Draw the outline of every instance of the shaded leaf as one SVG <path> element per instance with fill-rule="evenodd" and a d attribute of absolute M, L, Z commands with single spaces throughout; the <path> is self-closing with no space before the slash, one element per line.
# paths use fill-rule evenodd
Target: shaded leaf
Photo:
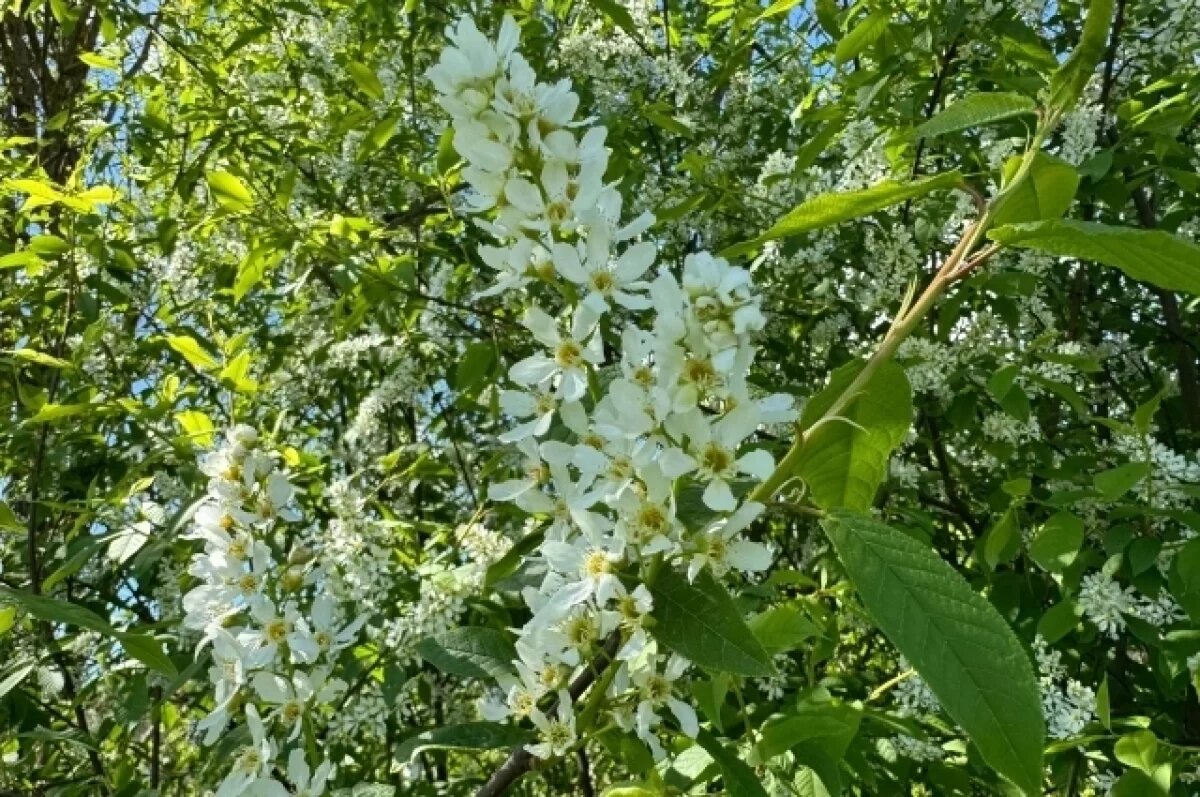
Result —
<path fill-rule="evenodd" d="M 743 620 L 742 615 L 725 589 L 715 580 L 707 569 L 700 572 L 693 583 L 689 583 L 684 575 L 669 567 L 663 567 L 652 586 L 654 624 L 650 630 L 659 642 L 700 666 L 713 671 L 760 677 L 772 675 L 776 671 L 769 655 Z"/>
<path fill-rule="evenodd" d="M 418 653 L 428 662 L 443 672 L 458 676 L 483 680 L 496 679 L 512 674 L 513 668 L 512 662 L 518 657 L 515 648 L 508 635 L 499 630 L 482 627 L 462 627 L 424 638 L 416 647 Z"/>
<path fill-rule="evenodd" d="M 1037 109 L 1034 101 L 1020 94 L 1003 92 L 971 94 L 939 112 L 917 128 L 917 135 L 923 137 L 934 137 L 961 130 L 977 127 L 1017 116 L 1033 113 Z"/>
<path fill-rule="evenodd" d="M 1165 232 L 1111 226 L 1099 223 L 1068 220 L 1053 220 L 1004 226 L 989 231 L 988 236 L 1003 245 L 1029 249 L 1049 254 L 1095 262 L 1118 268 L 1132 278 L 1148 282 L 1162 288 L 1200 295 L 1200 246 Z"/>
<path fill-rule="evenodd" d="M 997 611 L 952 568 L 924 544 L 871 518 L 836 509 L 823 523 L 827 533 L 867 609 L 890 640 L 921 675 L 949 715 L 967 732 L 986 762 L 1030 795 L 1041 794 L 1042 752 L 1045 733 L 1039 688 L 1023 646 Z"/>
<path fill-rule="evenodd" d="M 481 750 L 512 747 L 530 741 L 533 735 L 528 731 L 513 725 L 479 721 L 437 728 L 419 733 L 398 744 L 394 754 L 395 760 L 407 762 L 420 752 L 431 749 L 454 749 Z"/>
<path fill-rule="evenodd" d="M 883 209 L 937 190 L 949 190 L 961 182 L 961 173 L 953 171 L 909 182 L 885 181 L 866 189 L 848 192 L 823 194 L 806 201 L 780 219 L 767 231 L 752 241 L 734 246 L 721 252 L 722 256 L 733 256 L 745 253 L 768 241 L 781 239 L 871 214 Z"/>
<path fill-rule="evenodd" d="M 833 373 L 830 384 L 807 403 L 801 419 L 802 428 L 809 429 L 794 472 L 808 486 L 813 502 L 822 508 L 845 507 L 865 509 L 873 503 L 876 491 L 888 474 L 888 461 L 893 450 L 904 440 L 912 419 L 912 392 L 903 368 L 894 362 L 886 362 L 876 371 L 860 394 L 839 413 L 841 418 L 828 421 L 814 429 L 810 429 L 842 394 L 865 365 L 860 361 L 842 366 Z"/>

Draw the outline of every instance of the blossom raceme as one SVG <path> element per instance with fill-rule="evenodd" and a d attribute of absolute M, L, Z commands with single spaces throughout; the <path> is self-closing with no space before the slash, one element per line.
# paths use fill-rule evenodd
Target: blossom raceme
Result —
<path fill-rule="evenodd" d="M 304 518 L 294 504 L 295 490 L 273 451 L 251 427 L 237 426 L 229 430 L 222 445 L 205 456 L 200 466 L 209 479 L 208 491 L 194 515 L 188 537 L 203 542 L 203 550 L 195 554 L 188 571 L 199 582 L 183 596 L 184 626 L 200 634 L 196 656 L 210 650 L 212 663 L 208 671 L 213 697 L 212 709 L 196 726 L 209 746 L 228 734 L 231 723 L 242 717 L 250 735 L 217 790 L 218 797 L 293 795 L 319 797 L 334 769 L 329 761 L 310 763 L 298 742 L 306 727 L 311 732 L 324 712 L 346 691 L 346 683 L 332 675 L 338 653 L 355 639 L 367 618 L 342 619 L 339 606 L 313 587 L 325 578 L 321 558 L 305 548 L 298 536 L 278 534 L 282 525 L 295 526 Z M 276 759 L 287 750 L 286 779 L 295 789 L 291 791 L 276 776 L 285 767 Z M 282 540 L 292 540 L 289 547 L 281 547 Z"/>
<path fill-rule="evenodd" d="M 578 742 L 577 712 L 564 688 L 614 634 L 618 637 L 618 666 L 605 697 L 612 720 L 635 731 L 657 757 L 664 755 L 660 709 L 667 708 L 681 732 L 695 737 L 697 720 L 681 689 L 689 664 L 679 655 L 663 656 L 646 632 L 654 598 L 645 581 L 658 565 L 680 568 L 693 580 L 705 567 L 717 578 L 760 572 L 770 565 L 771 550 L 743 535 L 763 506 L 739 501 L 735 485 L 744 477 L 763 479 L 775 468 L 771 455 L 751 443 L 760 424 L 794 419 L 790 396 L 753 396 L 746 376 L 754 358 L 753 336 L 766 323 L 749 272 L 705 251 L 688 256 L 677 270 L 659 260 L 649 213 L 623 224 L 621 193 L 604 179 L 608 164 L 605 129 L 577 116 L 579 100 L 568 81 L 541 83 L 518 49 L 517 25 L 507 16 L 494 43 L 483 36 L 473 20 L 465 16 L 447 30 L 448 45 L 428 75 L 453 126 L 453 146 L 467 164 L 462 175 L 469 191 L 460 208 L 496 240 L 478 252 L 497 280 L 477 296 L 498 296 L 526 305 L 522 322 L 536 344 L 532 353 L 512 365 L 499 403 L 514 425 L 499 438 L 520 453 L 522 476 L 492 485 L 490 499 L 510 502 L 542 519 L 545 539 L 528 564 L 541 583 L 522 592 L 533 618 L 518 631 L 516 674 L 479 705 L 487 720 L 530 718 L 540 736 L 528 749 L 539 759 L 563 755 Z M 704 528 L 690 528 L 678 518 L 678 495 L 690 483 L 699 487 L 712 521 Z M 549 715 L 539 707 L 550 699 L 556 705 Z"/>

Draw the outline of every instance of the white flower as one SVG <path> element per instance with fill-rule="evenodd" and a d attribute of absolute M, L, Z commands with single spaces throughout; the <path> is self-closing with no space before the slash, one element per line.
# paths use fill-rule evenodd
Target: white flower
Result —
<path fill-rule="evenodd" d="M 249 652 L 225 629 L 221 629 L 214 635 L 212 656 L 213 664 L 209 670 L 209 677 L 215 688 L 214 697 L 216 704 L 212 712 L 197 724 L 198 729 L 206 732 L 203 744 L 212 745 L 226 728 L 230 718 L 229 709 L 240 690 L 247 682 L 247 673 L 256 663 Z"/>
<path fill-rule="evenodd" d="M 517 448 L 524 456 L 522 464 L 523 478 L 513 479 L 498 483 L 489 486 L 488 497 L 494 501 L 511 501 L 545 483 L 550 477 L 550 470 L 543 461 L 538 441 L 531 437 L 524 437 L 517 442 Z"/>
<path fill-rule="evenodd" d="M 745 572 L 759 572 L 768 568 L 772 558 L 771 551 L 766 545 L 744 539 L 740 533 L 762 513 L 764 507 L 761 503 L 747 502 L 729 517 L 714 522 L 694 539 L 695 551 L 689 560 L 688 577 L 691 582 L 704 567 L 708 567 L 714 576 L 720 577 L 732 568 Z"/>
<path fill-rule="evenodd" d="M 616 607 L 621 628 L 628 634 L 626 641 L 618 651 L 617 659 L 621 661 L 629 661 L 639 656 L 649 643 L 645 622 L 653 608 L 652 596 L 645 584 L 639 584 L 634 590 L 618 599 Z"/>
<path fill-rule="evenodd" d="M 236 797 L 246 793 L 248 788 L 259 779 L 269 779 L 269 774 L 274 763 L 275 751 L 274 743 L 267 738 L 264 727 L 257 711 L 253 704 L 247 704 L 245 711 L 247 723 L 251 736 L 251 743 L 239 751 L 232 768 L 220 785 L 216 793 L 216 797 Z"/>
<path fill-rule="evenodd" d="M 542 345 L 547 347 L 549 354 L 535 354 L 515 364 L 509 371 L 514 382 L 524 385 L 538 385 L 554 378 L 558 379 L 557 394 L 563 401 L 576 401 L 583 397 L 587 388 L 589 367 L 603 363 L 602 341 L 596 331 L 599 315 L 584 305 L 576 309 L 568 336 L 560 334 L 555 320 L 539 308 L 533 307 L 526 311 L 522 323 Z"/>
<path fill-rule="evenodd" d="M 558 405 L 558 400 L 550 390 L 535 386 L 531 391 L 501 390 L 499 397 L 500 408 L 505 414 L 518 419 L 530 419 L 499 435 L 498 440 L 503 443 L 511 443 L 521 441 L 530 436 L 541 437 L 549 430 Z"/>
<path fill-rule="evenodd" d="M 665 758 L 665 752 L 652 730 L 661 722 L 658 711 L 664 704 L 674 715 L 683 733 L 693 739 L 699 731 L 697 714 L 691 706 L 674 695 L 674 682 L 680 678 L 690 665 L 687 660 L 673 654 L 669 658 L 661 674 L 657 672 L 656 656 L 649 657 L 649 666 L 631 670 L 631 679 L 639 694 L 639 699 L 635 712 L 635 726 L 637 735 L 650 747 L 656 759 Z"/>
<path fill-rule="evenodd" d="M 1125 627 L 1125 620 L 1123 615 L 1133 613 L 1135 608 L 1135 594 L 1133 588 L 1124 588 L 1110 576 L 1102 571 L 1085 575 L 1081 581 L 1077 603 L 1084 616 L 1112 639 L 1117 639 Z"/>
<path fill-rule="evenodd" d="M 292 674 L 290 681 L 282 676 L 271 672 L 261 671 L 255 674 L 253 681 L 254 688 L 262 700 L 277 706 L 271 717 L 278 718 L 290 731 L 287 741 L 292 742 L 299 736 L 306 710 L 311 702 L 328 703 L 344 690 L 346 684 L 338 679 L 327 679 L 327 670 L 314 670 L 311 675 L 298 670 Z"/>
<path fill-rule="evenodd" d="M 559 694 L 556 719 L 549 719 L 540 711 L 535 709 L 530 716 L 540 734 L 541 741 L 535 744 L 527 745 L 527 750 L 534 756 L 541 759 L 547 759 L 568 754 L 577 742 L 574 716 L 569 694 L 563 689 Z"/>
<path fill-rule="evenodd" d="M 320 653 L 320 649 L 310 632 L 307 622 L 292 604 L 285 604 L 282 615 L 278 614 L 274 602 L 264 596 L 260 596 L 251 605 L 251 614 L 259 624 L 259 628 L 248 633 L 248 637 L 256 642 L 263 655 L 274 659 L 280 645 L 287 644 L 293 662 L 311 662 L 316 660 Z"/>
<path fill-rule="evenodd" d="M 579 248 L 565 243 L 556 243 L 553 248 L 554 266 L 563 277 L 585 288 L 588 292 L 582 302 L 598 313 L 604 313 L 608 308 L 609 301 L 614 301 L 629 310 L 642 310 L 651 306 L 650 300 L 640 294 L 649 286 L 640 279 L 653 263 L 658 249 L 653 243 L 644 242 L 628 247 L 615 262 L 609 263 L 607 249 L 598 253 L 587 253 L 581 258 Z"/>
<path fill-rule="evenodd" d="M 303 751 L 298 748 L 291 752 L 288 759 L 287 774 L 295 790 L 294 797 L 319 797 L 325 793 L 325 785 L 334 773 L 334 766 L 327 760 L 323 761 L 317 768 L 315 772 L 311 772 Z"/>
<path fill-rule="evenodd" d="M 702 498 L 705 505 L 717 511 L 728 511 L 736 508 L 736 502 L 728 482 L 739 474 L 745 474 L 760 480 L 766 479 L 774 469 L 774 460 L 766 450 L 755 450 L 738 457 L 735 449 L 757 428 L 757 406 L 752 403 L 743 403 L 712 425 L 698 409 L 673 418 L 675 433 L 688 438 L 688 449 L 699 479 L 708 483 Z"/>
<path fill-rule="evenodd" d="M 594 597 L 597 606 L 603 607 L 611 600 L 624 594 L 625 590 L 617 574 L 623 561 L 622 549 L 623 545 L 619 539 L 598 537 L 592 539 L 582 536 L 570 543 L 548 540 L 542 546 L 541 553 L 551 567 L 569 578 L 573 576 L 578 579 L 564 587 L 563 593 L 577 604 Z M 573 589 L 579 584 L 582 589 Z"/>
<path fill-rule="evenodd" d="M 352 644 L 361 629 L 369 618 L 365 615 L 359 616 L 341 628 L 337 628 L 336 603 L 326 595 L 318 595 L 313 601 L 310 612 L 312 638 L 321 652 L 330 658 L 335 657 L 338 652 Z"/>

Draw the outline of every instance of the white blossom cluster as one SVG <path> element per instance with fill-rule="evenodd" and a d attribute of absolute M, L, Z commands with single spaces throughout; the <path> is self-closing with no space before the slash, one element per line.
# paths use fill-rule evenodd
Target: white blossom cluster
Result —
<path fill-rule="evenodd" d="M 1126 626 L 1126 615 L 1134 616 L 1154 626 L 1163 627 L 1184 619 L 1186 615 L 1170 595 L 1165 591 L 1155 598 L 1139 596 L 1133 588 L 1124 586 L 1106 572 L 1102 570 L 1084 576 L 1081 581 L 1077 602 L 1083 617 L 1112 639 L 1118 639 Z"/>
<path fill-rule="evenodd" d="M 1079 735 L 1088 724 L 1095 719 L 1096 695 L 1093 689 L 1070 677 L 1062 661 L 1061 652 L 1051 649 L 1039 635 L 1034 642 L 1034 650 L 1039 672 L 1039 684 L 1042 695 L 1043 714 L 1045 718 L 1048 736 L 1053 739 L 1066 739 Z"/>
<path fill-rule="evenodd" d="M 505 555 L 511 546 L 511 540 L 479 523 L 460 525 L 455 531 L 456 547 L 464 561 L 460 563 L 445 557 L 435 559 L 418 568 L 419 596 L 402 614 L 388 617 L 383 624 L 381 635 L 384 645 L 402 662 L 417 659 L 416 644 L 426 637 L 444 632 L 459 626 L 469 598 L 482 590 L 488 568 Z"/>
<path fill-rule="evenodd" d="M 653 599 L 643 580 L 660 567 L 684 566 L 692 580 L 706 567 L 717 578 L 732 570 L 755 573 L 769 567 L 771 550 L 741 534 L 763 509 L 761 503 L 740 503 L 733 490 L 737 478 L 765 479 L 775 468 L 769 452 L 743 449 L 760 424 L 794 418 L 790 397 L 753 398 L 746 377 L 755 353 L 749 338 L 765 324 L 748 272 L 704 252 L 687 256 L 679 279 L 665 266 L 651 272 L 658 250 L 652 241 L 635 242 L 654 222 L 649 213 L 621 226 L 622 195 L 603 181 L 608 161 L 604 129 L 575 118 L 579 102 L 568 81 L 541 83 L 517 50 L 518 28 L 507 17 L 494 44 L 466 17 L 446 32 L 452 43 L 428 74 L 453 122 L 454 147 L 467 163 L 462 175 L 471 188 L 464 205 L 499 245 L 481 247 L 480 255 L 498 278 L 481 296 L 510 292 L 539 298 L 527 308 L 522 322 L 541 349 L 513 366 L 508 374 L 518 389 L 501 391 L 500 406 L 517 424 L 500 437 L 524 457 L 523 476 L 493 485 L 488 495 L 547 519 L 536 562 L 546 572 L 539 586 L 522 592 L 533 618 L 518 632 L 516 674 L 480 706 L 486 719 L 529 718 L 541 732 L 540 741 L 528 749 L 540 759 L 564 754 L 576 744 L 575 707 L 565 686 L 614 634 L 620 634 L 617 670 L 607 691 L 613 721 L 640 736 L 657 756 L 665 754 L 656 733 L 662 709 L 669 709 L 685 734 L 695 735 L 699 726 L 693 708 L 675 695 L 674 685 L 690 665 L 679 656 L 662 654 L 644 630 Z M 677 515 L 676 484 L 685 477 L 703 488 L 702 502 L 716 517 L 701 530 L 687 530 Z M 601 330 L 619 331 L 619 351 L 607 352 Z M 556 695 L 556 710 L 547 716 L 538 703 Z M 626 321 L 640 314 L 649 321 L 645 328 Z"/>
<path fill-rule="evenodd" d="M 201 634 L 197 655 L 211 646 L 212 664 L 208 672 L 214 692 L 214 707 L 197 726 L 210 746 L 222 737 L 242 705 L 251 741 L 237 753 L 231 768 L 216 792 L 216 797 L 296 795 L 320 796 L 332 771 L 331 763 L 323 760 L 313 772 L 296 740 L 321 712 L 343 693 L 347 684 L 330 676 L 337 654 L 353 642 L 366 618 L 343 623 L 336 602 L 310 588 L 324 578 L 315 553 L 302 544 L 289 545 L 285 527 L 303 519 L 293 505 L 294 487 L 253 428 L 238 425 L 227 432 L 223 445 L 205 455 L 200 466 L 209 480 L 207 496 L 196 511 L 188 537 L 204 542 L 203 550 L 194 556 L 188 572 L 200 582 L 183 596 L 184 626 Z M 276 778 L 277 758 L 287 746 L 293 746 L 286 763 L 286 786 Z"/>

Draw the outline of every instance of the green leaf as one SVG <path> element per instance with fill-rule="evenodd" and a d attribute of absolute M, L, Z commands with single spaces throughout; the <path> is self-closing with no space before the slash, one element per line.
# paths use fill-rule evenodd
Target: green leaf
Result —
<path fill-rule="evenodd" d="M 807 700 L 794 709 L 772 718 L 763 724 L 754 751 L 754 759 L 759 762 L 766 762 L 791 750 L 801 743 L 813 743 L 834 760 L 842 760 L 858 732 L 862 716 L 860 709 L 836 700 L 819 701 Z"/>
<path fill-rule="evenodd" d="M 1144 462 L 1131 462 L 1106 471 L 1095 474 L 1093 480 L 1096 487 L 1108 501 L 1116 501 L 1149 474 L 1149 465 Z"/>
<path fill-rule="evenodd" d="M 1085 531 L 1083 521 L 1070 512 L 1060 511 L 1051 516 L 1043 525 L 1031 543 L 1029 551 L 1031 557 L 1039 566 L 1048 571 L 1057 572 L 1069 567 L 1075 560 L 1083 543 Z"/>
<path fill-rule="evenodd" d="M 268 245 L 258 244 L 253 247 L 239 265 L 237 276 L 233 285 L 232 292 L 235 304 L 240 302 L 250 290 L 256 286 L 261 281 L 268 270 L 278 264 L 284 256 L 284 252 L 275 247 Z"/>
<path fill-rule="evenodd" d="M 996 523 L 988 530 L 984 539 L 983 556 L 985 562 L 991 570 L 995 570 L 998 566 L 1011 560 L 1019 551 L 1020 533 L 1016 510 L 1011 507 L 1004 512 Z"/>
<path fill-rule="evenodd" d="M 1025 178 L 1006 193 L 998 203 L 991 220 L 995 226 L 999 226 L 1061 218 L 1072 205 L 1081 177 L 1072 165 L 1048 153 L 1039 152 L 1034 155 L 1032 164 Z M 1021 165 L 1022 156 L 1015 156 L 1007 160 L 1003 171 L 1005 184 L 1011 182 Z"/>
<path fill-rule="evenodd" d="M 39 423 L 49 423 L 83 414 L 94 408 L 96 405 L 82 403 L 78 404 L 63 404 L 47 403 L 42 405 L 32 417 L 28 419 L 28 423 L 34 424 Z"/>
<path fill-rule="evenodd" d="M 395 134 L 400 122 L 400 114 L 392 114 L 377 122 L 367 133 L 363 139 L 356 157 L 357 162 L 364 163 L 385 147 Z"/>
<path fill-rule="evenodd" d="M 239 392 L 252 393 L 258 389 L 258 382 L 250 377 L 251 358 L 249 352 L 243 352 L 232 360 L 228 362 L 219 375 L 220 380 Z"/>
<path fill-rule="evenodd" d="M 652 615 L 656 622 L 650 629 L 655 638 L 668 648 L 708 670 L 757 677 L 766 677 L 776 673 L 771 658 L 746 624 L 731 597 L 706 569 L 698 573 L 694 583 L 689 583 L 684 575 L 669 567 L 663 567 L 651 588 L 654 604 Z"/>
<path fill-rule="evenodd" d="M 768 241 L 785 238 L 871 214 L 900 203 L 935 191 L 952 189 L 961 183 L 962 178 L 959 172 L 953 171 L 910 182 L 885 181 L 866 189 L 839 193 L 823 194 L 806 201 L 776 222 L 771 228 L 754 240 L 725 249 L 721 254 L 728 257 L 743 254 Z"/>
<path fill-rule="evenodd" d="M 1111 716 L 1111 709 L 1108 678 L 1106 674 L 1096 694 L 1096 714 L 1102 725 L 1107 729 L 1111 730 L 1112 725 Z"/>
<path fill-rule="evenodd" d="M 701 729 L 696 740 L 717 764 L 720 770 L 726 793 L 731 797 L 768 797 L 759 777 L 752 768 L 743 761 L 737 752 L 727 748 L 709 731 Z"/>
<path fill-rule="evenodd" d="M 532 737 L 529 731 L 512 725 L 479 721 L 431 729 L 410 737 L 398 745 L 394 754 L 394 760 L 407 762 L 420 752 L 431 749 L 471 750 L 482 750 L 512 747 L 529 741 Z"/>
<path fill-rule="evenodd" d="M 588 0 L 589 4 L 595 8 L 599 13 L 636 41 L 640 41 L 639 26 L 626 6 L 616 0 Z"/>
<path fill-rule="evenodd" d="M 45 263 L 36 253 L 27 249 L 20 251 L 14 252 L 0 256 L 0 269 L 14 268 L 24 266 L 31 272 L 31 276 L 36 276 L 44 269 Z"/>
<path fill-rule="evenodd" d="M 1038 622 L 1037 633 L 1049 644 L 1054 644 L 1076 628 L 1082 612 L 1074 601 L 1068 598 L 1056 604 L 1046 611 Z"/>
<path fill-rule="evenodd" d="M 813 502 L 823 508 L 844 507 L 866 509 L 873 503 L 876 492 L 887 476 L 889 456 L 906 435 L 912 419 L 912 392 L 903 368 L 894 362 L 886 362 L 876 371 L 860 394 L 839 413 L 840 417 L 811 428 L 842 394 L 862 369 L 864 363 L 857 361 L 840 367 L 833 373 L 830 385 L 811 398 L 803 412 L 800 425 L 808 431 L 793 473 L 808 485 Z"/>
<path fill-rule="evenodd" d="M 761 21 L 786 14 L 803 0 L 776 0 L 772 4 L 765 9 L 758 17 L 756 21 Z"/>
<path fill-rule="evenodd" d="M 807 640 L 821 635 L 820 629 L 796 604 L 783 604 L 772 608 L 749 619 L 748 626 L 768 654 L 774 655 L 796 649 Z"/>
<path fill-rule="evenodd" d="M 34 363 L 50 367 L 61 368 L 73 368 L 72 364 L 66 360 L 41 352 L 32 349 L 24 348 L 18 348 L 5 353 L 15 360 Z"/>
<path fill-rule="evenodd" d="M 353 82 L 366 95 L 375 100 L 382 100 L 384 96 L 384 89 L 378 77 L 372 68 L 361 62 L 353 61 L 347 64 L 347 70 Z"/>
<path fill-rule="evenodd" d="M 495 345 L 489 341 L 476 341 L 467 346 L 455 370 L 454 386 L 458 391 L 468 394 L 475 392 L 482 385 L 494 368 L 497 362 L 495 349 Z"/>
<path fill-rule="evenodd" d="M 29 242 L 29 250 L 40 255 L 57 255 L 70 251 L 71 245 L 65 240 L 57 235 L 47 234 L 40 234 L 32 237 Z"/>
<path fill-rule="evenodd" d="M 858 24 L 844 37 L 837 44 L 834 57 L 835 63 L 840 66 L 855 58 L 880 38 L 887 29 L 890 21 L 890 13 L 883 11 L 877 11 L 870 14 Z"/>
<path fill-rule="evenodd" d="M 47 622 L 59 623 L 96 632 L 119 641 L 129 655 L 141 661 L 148 667 L 174 676 L 176 670 L 157 642 L 148 636 L 116 630 L 97 614 L 81 606 L 45 596 L 14 590 L 0 585 L 0 598 L 20 607 L 34 617 Z"/>
<path fill-rule="evenodd" d="M 1152 421 L 1168 391 L 1168 387 L 1164 386 L 1152 397 L 1137 407 L 1132 416 L 1134 427 L 1144 436 L 1149 434 Z"/>
<path fill-rule="evenodd" d="M 175 419 L 183 431 L 193 442 L 202 447 L 210 446 L 214 439 L 215 427 L 210 417 L 204 412 L 197 410 L 185 410 L 176 414 Z"/>
<path fill-rule="evenodd" d="M 1136 769 L 1125 772 L 1116 782 L 1108 793 L 1108 797 L 1168 797 L 1168 792 L 1148 774 Z"/>
<path fill-rule="evenodd" d="M 1148 774 L 1153 774 L 1157 757 L 1158 742 L 1154 734 L 1147 730 L 1141 730 L 1121 737 L 1114 745 L 1114 755 L 1118 761 L 1134 768 L 1139 769 Z"/>
<path fill-rule="evenodd" d="M 1049 80 L 1049 105 L 1061 114 L 1070 110 L 1081 95 L 1106 49 L 1109 27 L 1113 17 L 1114 0 L 1091 0 L 1079 43 L 1068 58 Z"/>
<path fill-rule="evenodd" d="M 485 575 L 485 587 L 489 588 L 516 572 L 526 556 L 538 548 L 545 537 L 545 528 L 533 531 L 514 544 L 501 559 L 489 566 Z"/>
<path fill-rule="evenodd" d="M 25 524 L 17 517 L 9 505 L 5 501 L 0 501 L 0 530 L 16 532 L 24 532 L 26 528 Z"/>
<path fill-rule="evenodd" d="M 1168 579 L 1168 585 L 1171 595 L 1193 621 L 1200 622 L 1200 538 L 1192 538 L 1176 554 L 1171 564 Z"/>
<path fill-rule="evenodd" d="M 427 637 L 416 645 L 417 652 L 428 662 L 441 671 L 451 675 L 482 680 L 497 680 L 513 673 L 513 661 L 518 657 L 514 645 L 507 634 L 499 630 L 482 627 L 464 627 Z"/>
<path fill-rule="evenodd" d="M 164 652 L 160 643 L 152 637 L 142 634 L 116 632 L 116 637 L 129 655 L 137 659 L 151 669 L 170 676 L 178 675 L 177 670 L 171 660 Z"/>
<path fill-rule="evenodd" d="M 253 196 L 247 187 L 239 178 L 228 172 L 219 170 L 206 173 L 206 181 L 216 201 L 226 210 L 237 213 L 243 213 L 251 210 L 254 204 Z"/>
<path fill-rule="evenodd" d="M 813 769 L 804 766 L 794 780 L 795 794 L 799 797 L 829 797 L 839 792 L 831 791 Z"/>
<path fill-rule="evenodd" d="M 14 688 L 33 670 L 35 663 L 32 662 L 18 667 L 7 675 L 0 683 L 0 699 Z"/>
<path fill-rule="evenodd" d="M 823 525 L 863 602 L 884 633 L 924 679 L 949 715 L 967 732 L 987 763 L 1030 795 L 1041 794 L 1042 754 L 1045 732 L 1038 684 L 1021 643 L 990 602 L 975 592 L 962 576 L 922 543 L 871 518 L 834 509 Z"/>
<path fill-rule="evenodd" d="M 1034 250 L 1049 254 L 1096 262 L 1121 269 L 1131 278 L 1148 282 L 1162 288 L 1200 295 L 1200 246 L 1165 232 L 1111 226 L 1098 223 L 1067 220 L 1053 220 L 1033 223 L 1004 226 L 991 230 L 987 236 L 1003 245 Z"/>
<path fill-rule="evenodd" d="M 934 137 L 961 130 L 977 127 L 1017 116 L 1033 113 L 1037 110 L 1034 101 L 1020 94 L 1003 92 L 971 94 L 941 111 L 917 128 L 916 132 L 919 137 Z"/>
<path fill-rule="evenodd" d="M 170 347 L 185 358 L 188 362 L 198 369 L 207 370 L 217 367 L 218 363 L 216 359 L 206 351 L 196 339 L 188 335 L 168 335 L 164 338 Z"/>

